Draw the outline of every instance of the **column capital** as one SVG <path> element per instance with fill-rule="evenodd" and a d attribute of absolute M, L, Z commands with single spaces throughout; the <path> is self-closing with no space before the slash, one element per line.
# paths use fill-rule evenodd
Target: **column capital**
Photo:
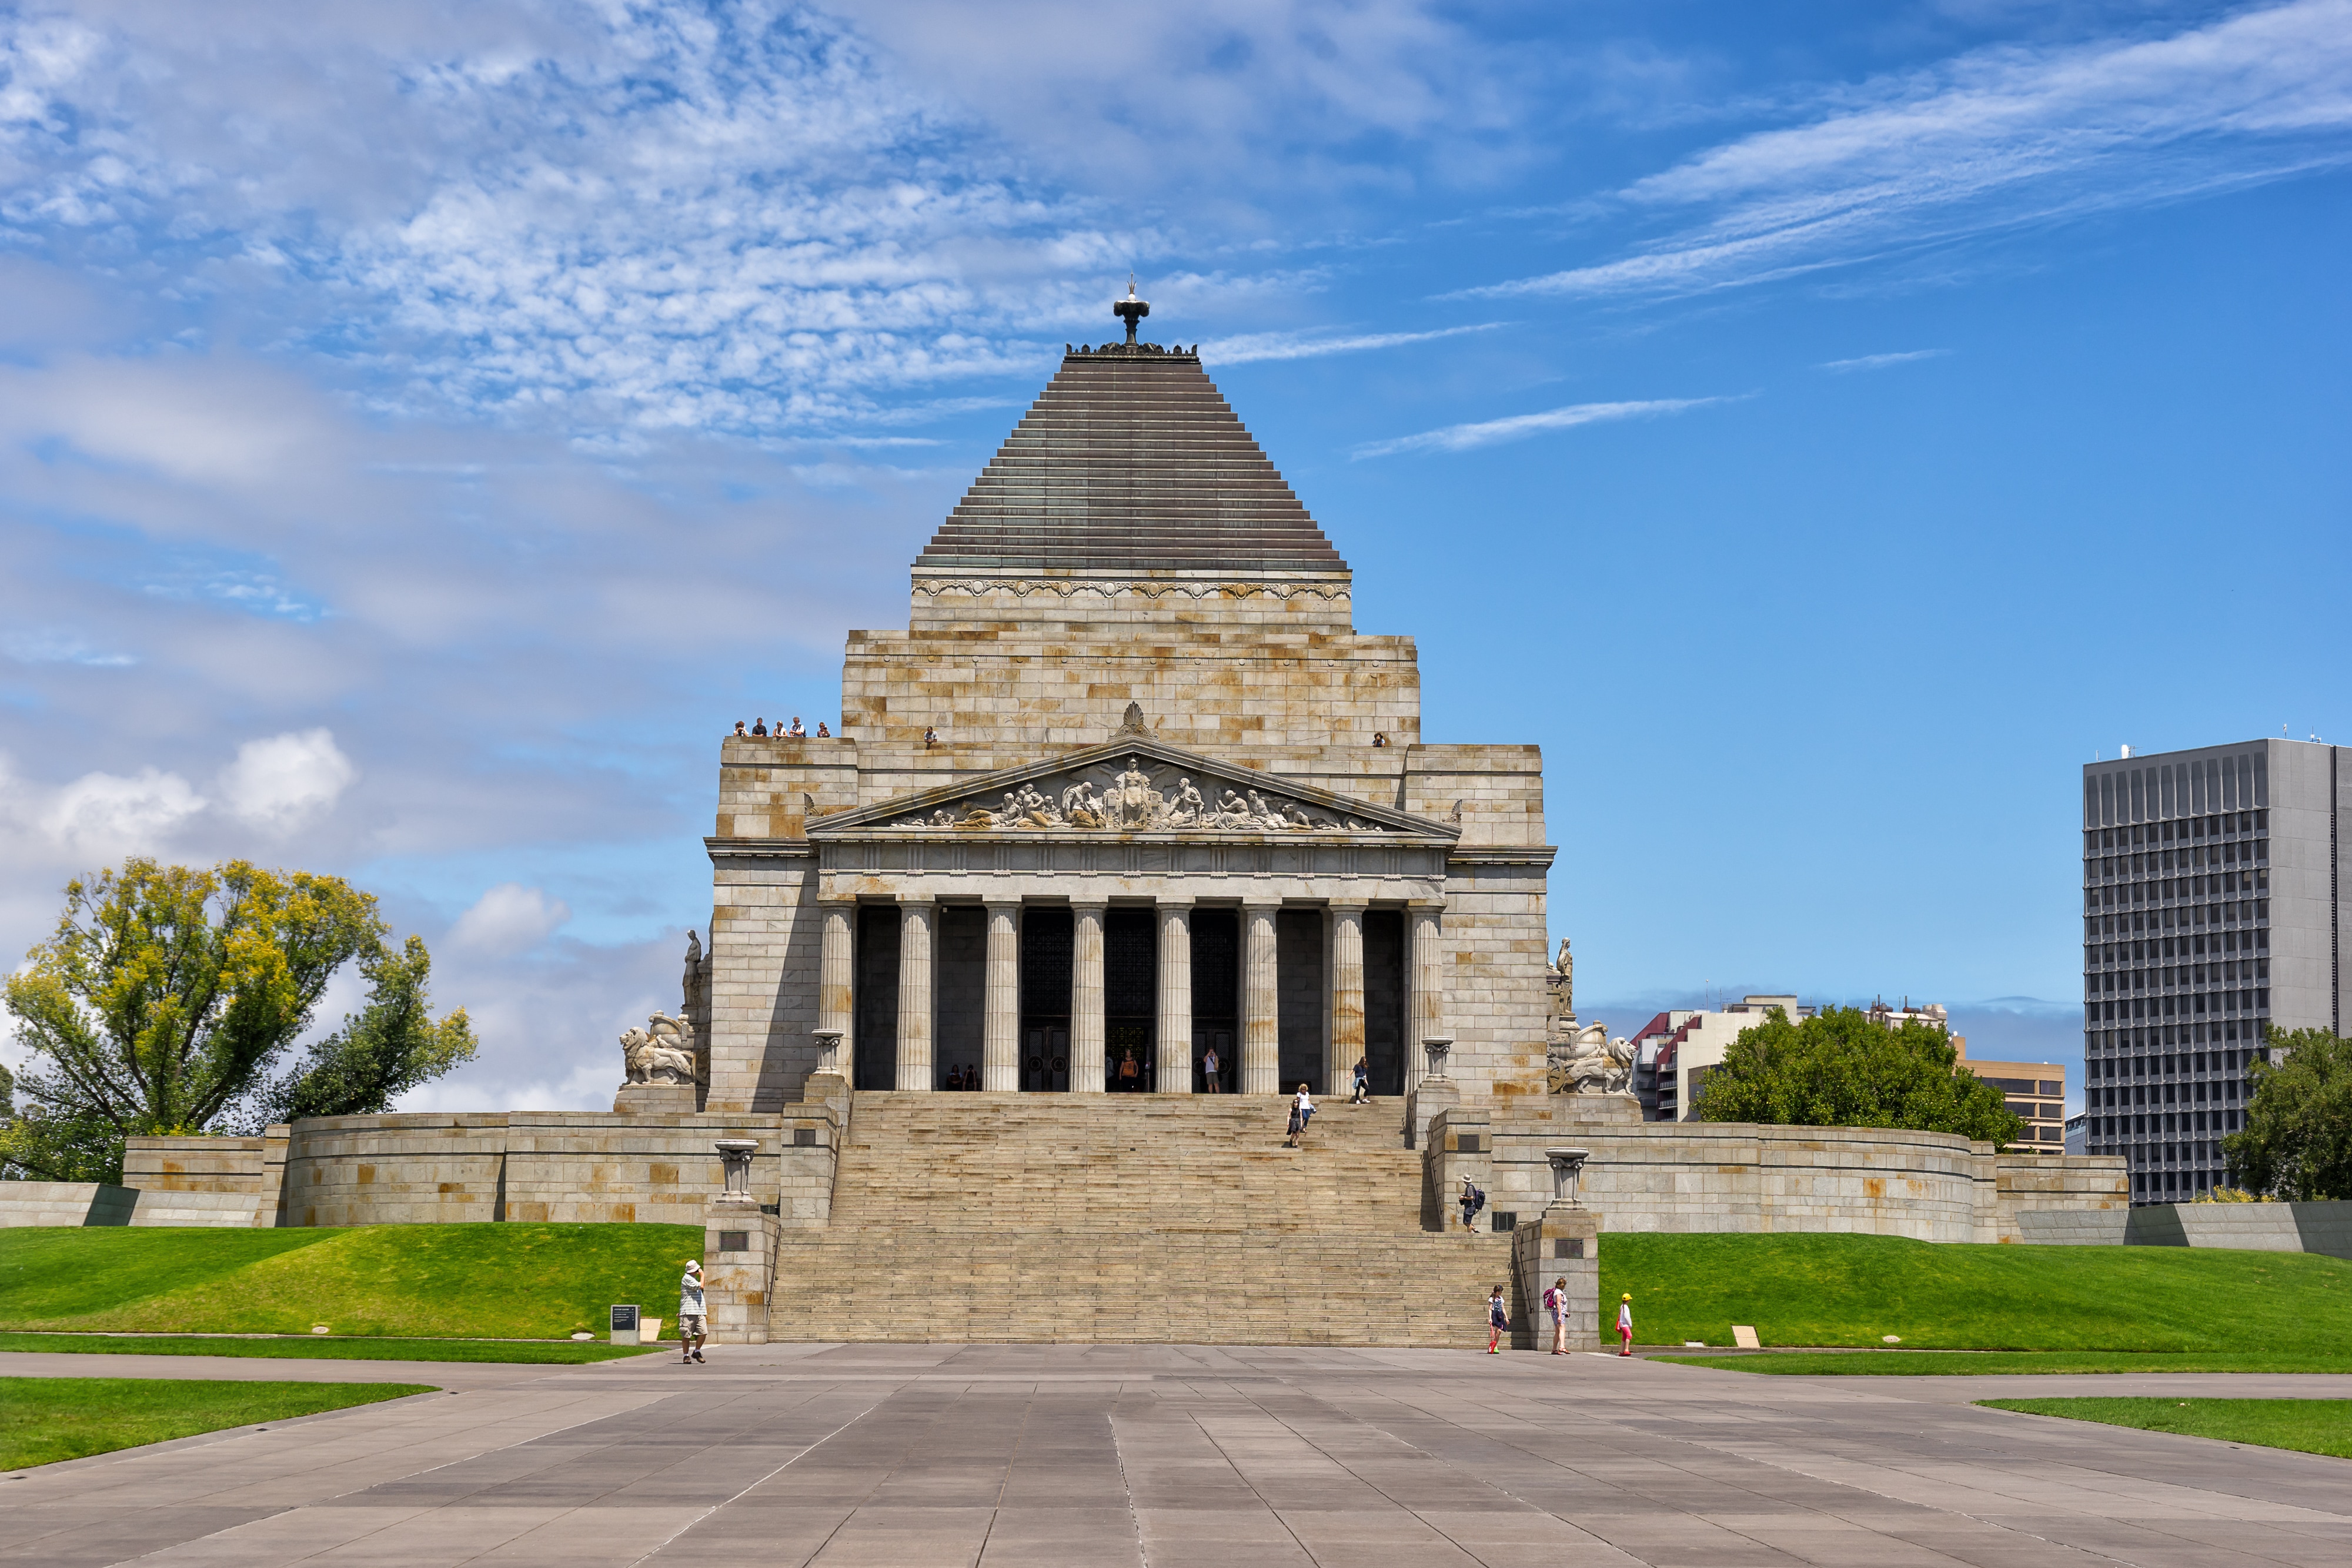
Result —
<path fill-rule="evenodd" d="M 1360 916 L 1369 910 L 1369 901 L 1349 901 L 1332 900 L 1326 903 L 1328 910 L 1335 915 L 1347 914 Z"/>
<path fill-rule="evenodd" d="M 1067 905 L 1075 914 L 1083 913 L 1099 915 L 1107 912 L 1108 905 L 1108 899 L 1089 898 L 1073 898 Z"/>
<path fill-rule="evenodd" d="M 1023 907 L 1024 901 L 1018 896 L 983 896 L 981 901 L 982 908 L 992 909 L 1008 908 L 1018 909 Z"/>
<path fill-rule="evenodd" d="M 1196 900 L 1190 896 L 1156 897 L 1150 906 L 1156 910 L 1181 909 L 1189 911 L 1196 906 Z"/>

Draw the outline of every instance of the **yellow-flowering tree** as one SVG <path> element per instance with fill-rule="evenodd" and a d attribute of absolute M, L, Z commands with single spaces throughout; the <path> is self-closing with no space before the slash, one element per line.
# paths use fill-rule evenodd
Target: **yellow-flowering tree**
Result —
<path fill-rule="evenodd" d="M 5 1004 L 29 1056 L 16 1082 L 18 1107 L 0 1138 L 0 1160 L 36 1179 L 120 1181 L 125 1136 L 248 1130 L 277 1114 L 331 1114 L 385 1109 L 394 1095 L 472 1057 L 476 1046 L 463 1009 L 434 1022 L 425 1009 L 429 958 L 417 937 L 391 949 L 373 897 L 332 876 L 261 869 L 240 860 L 205 870 L 136 859 L 66 887 L 67 905 L 54 934 L 5 984 Z M 372 984 L 368 1005 L 278 1077 L 271 1076 L 304 1032 L 332 975 L 356 961 Z"/>

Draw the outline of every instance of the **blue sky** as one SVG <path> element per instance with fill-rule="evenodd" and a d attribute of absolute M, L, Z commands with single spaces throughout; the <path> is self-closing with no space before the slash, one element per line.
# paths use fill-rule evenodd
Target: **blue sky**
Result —
<path fill-rule="evenodd" d="M 834 716 L 844 632 L 905 622 L 905 566 L 1072 342 L 1112 333 L 1107 303 L 1134 269 L 1165 340 L 1201 343 L 1212 373 L 1356 570 L 1359 628 L 1419 639 L 1429 739 L 1540 742 L 1549 764 L 1554 932 L 1575 939 L 1582 1012 L 1622 1028 L 1716 990 L 1943 999 L 1982 1052 L 2074 1053 L 2075 769 L 2095 753 L 2345 731 L 2352 3 L 1545 4 L 1202 0 L 1183 9 L 1044 0 L 842 6 L 385 0 L 362 7 L 89 3 L 0 7 L 0 942 L 19 952 L 45 932 L 67 876 L 130 853 L 254 857 L 352 874 L 436 948 L 437 998 L 473 1009 L 485 1052 L 420 1106 L 601 1104 L 620 1027 L 672 997 L 681 930 L 705 922 L 716 736 L 738 716 Z"/>

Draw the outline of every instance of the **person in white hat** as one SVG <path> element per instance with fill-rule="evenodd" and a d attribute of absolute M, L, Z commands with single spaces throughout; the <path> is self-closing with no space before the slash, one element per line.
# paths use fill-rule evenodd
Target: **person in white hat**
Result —
<path fill-rule="evenodd" d="M 677 1316 L 683 1364 L 704 1362 L 702 1347 L 706 1338 L 707 1321 L 704 1288 L 698 1260 L 690 1260 L 686 1262 L 680 1288 L 680 1300 Z"/>

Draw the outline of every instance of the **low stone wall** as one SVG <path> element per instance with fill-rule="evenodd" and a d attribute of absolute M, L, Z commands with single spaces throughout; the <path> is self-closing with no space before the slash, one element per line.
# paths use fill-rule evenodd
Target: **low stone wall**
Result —
<path fill-rule="evenodd" d="M 2116 1158 L 2012 1154 L 1952 1134 L 1902 1130 L 1643 1122 L 1622 1105 L 1575 1106 L 1557 1097 L 1549 1106 L 1496 1105 L 1492 1113 L 1490 1206 L 1498 1227 L 1507 1216 L 1532 1218 L 1552 1199 L 1547 1146 L 1579 1146 L 1590 1151 L 1581 1183 L 1582 1202 L 1604 1214 L 1611 1232 L 1821 1232 L 1892 1235 L 1935 1242 L 2026 1241 L 2063 1222 L 2119 1228 L 2128 1207 L 2123 1163 Z"/>
<path fill-rule="evenodd" d="M 752 1190 L 772 1204 L 785 1227 L 823 1226 L 829 1218 L 837 1137 L 831 1106 L 798 1105 L 783 1115 L 633 1115 L 584 1112 L 372 1115 L 308 1120 L 252 1138 L 138 1138 L 125 1159 L 143 1185 L 136 1223 L 335 1227 L 378 1224 L 519 1221 L 666 1222 L 701 1226 L 709 1199 L 725 1189 L 716 1141 L 748 1136 L 761 1145 L 752 1163 Z"/>
<path fill-rule="evenodd" d="M 131 1224 L 140 1194 L 127 1187 L 91 1183 L 0 1181 L 0 1228 L 120 1226 Z"/>
<path fill-rule="evenodd" d="M 2277 1203 L 2149 1205 L 2129 1212 L 2128 1244 L 2315 1253 L 2352 1260 L 2352 1200 Z"/>

